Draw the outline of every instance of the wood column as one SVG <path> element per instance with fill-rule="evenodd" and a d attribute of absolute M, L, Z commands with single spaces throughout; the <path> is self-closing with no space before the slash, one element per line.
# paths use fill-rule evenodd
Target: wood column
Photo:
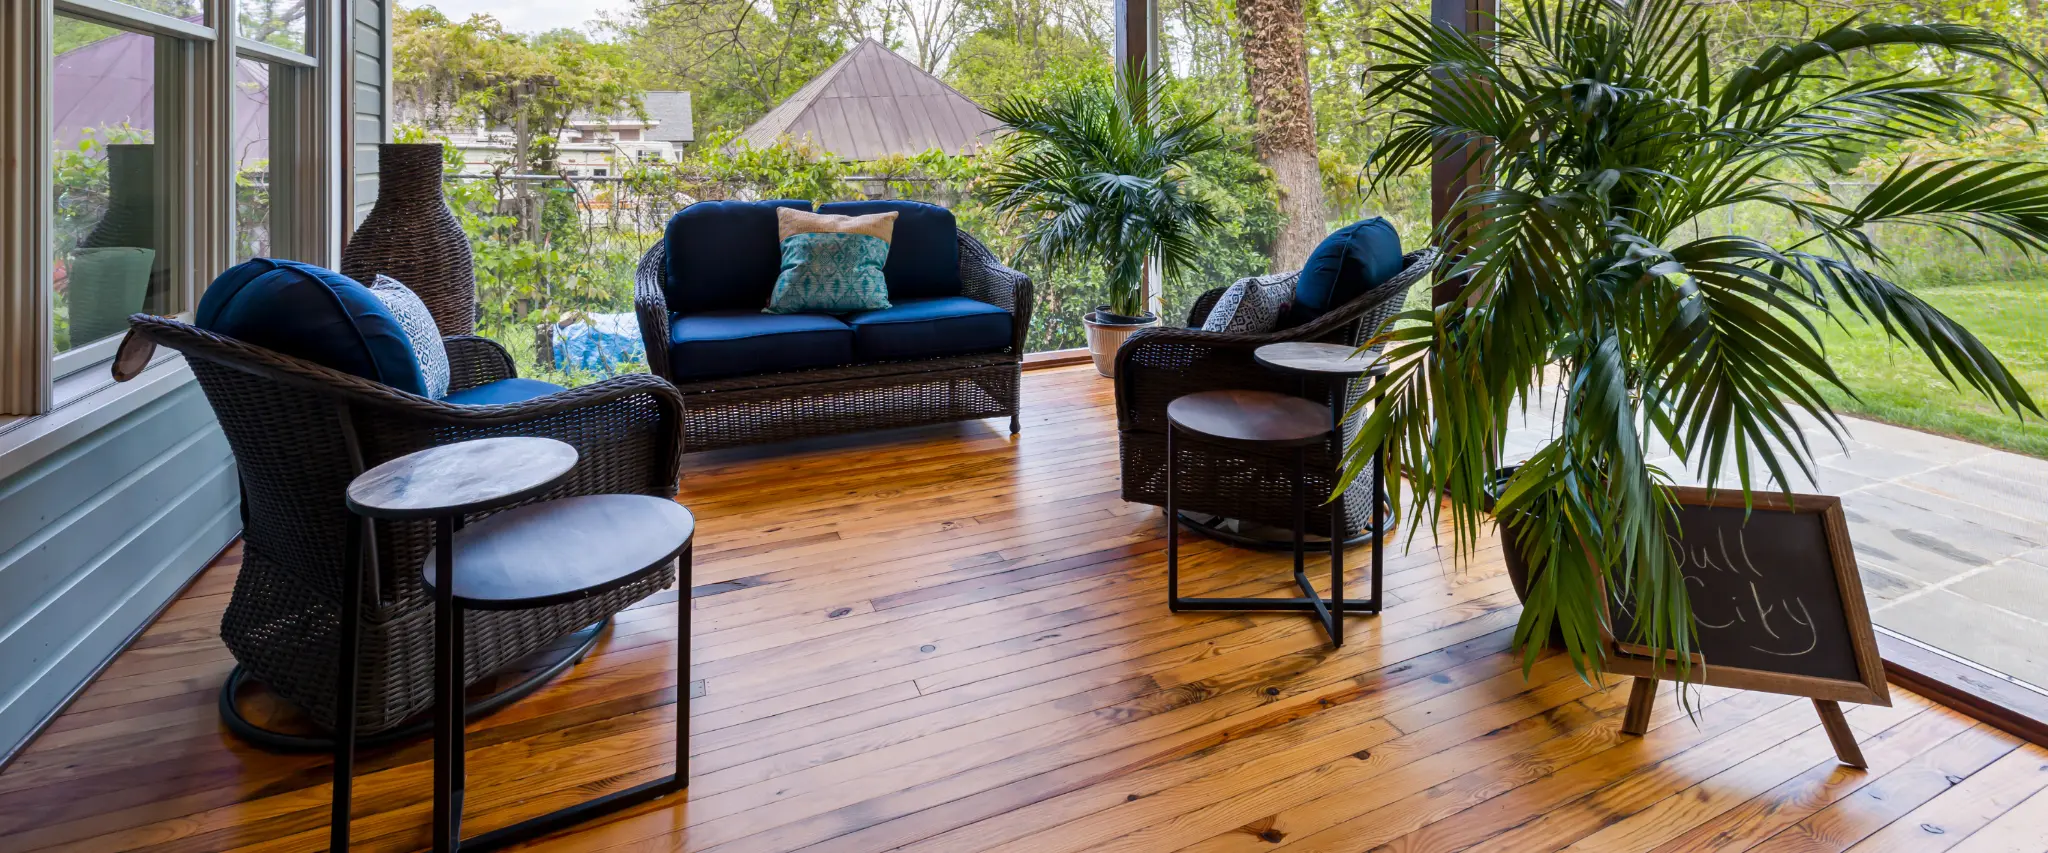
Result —
<path fill-rule="evenodd" d="M 1442 226 L 1454 201 L 1476 180 L 1485 163 L 1483 152 L 1475 152 L 1469 148 L 1455 146 L 1438 151 L 1432 165 L 1432 218 L 1435 225 Z M 1492 27 L 1488 20 L 1498 12 L 1498 0 L 1431 0 L 1431 15 L 1434 23 L 1467 33 L 1482 31 Z M 1460 282 L 1438 279 L 1433 291 L 1433 301 L 1440 305 L 1455 299 L 1460 291 Z"/>
<path fill-rule="evenodd" d="M 1159 68 L 1159 37 L 1160 23 L 1157 0 L 1114 0 L 1113 13 L 1115 33 L 1113 40 L 1113 58 L 1117 69 L 1123 69 L 1133 58 L 1143 62 L 1148 70 Z"/>

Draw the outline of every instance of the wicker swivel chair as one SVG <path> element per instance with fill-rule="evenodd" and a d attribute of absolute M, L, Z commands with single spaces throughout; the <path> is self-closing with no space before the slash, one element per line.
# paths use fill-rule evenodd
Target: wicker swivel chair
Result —
<path fill-rule="evenodd" d="M 424 448 L 475 438 L 510 435 L 551 437 L 577 447 L 581 461 L 560 486 L 537 501 L 572 495 L 622 493 L 674 497 L 679 474 L 682 399 L 668 382 L 652 376 L 632 374 L 515 403 L 453 406 L 168 319 L 137 314 L 131 320 L 133 334 L 184 354 L 219 420 L 235 456 L 244 493 L 243 565 L 221 626 L 221 636 L 239 663 L 229 691 L 246 672 L 325 727 L 333 725 L 342 572 L 365 572 L 356 711 L 359 737 L 388 732 L 432 704 L 432 603 L 419 571 L 434 539 L 431 524 L 361 520 L 345 508 L 344 488 L 357 474 L 384 461 Z M 467 613 L 465 684 L 477 680 L 606 618 L 674 581 L 670 573 L 596 597 L 532 611 Z M 498 344 L 480 336 L 447 337 L 453 392 L 516 376 L 513 360 Z M 221 709 L 232 729 L 263 746 L 311 749 L 312 741 L 253 728 L 238 717 L 225 691 Z M 362 549 L 353 566 L 344 557 L 349 526 L 360 524 Z"/>
<path fill-rule="evenodd" d="M 1138 331 L 1118 350 L 1115 383 L 1124 500 L 1157 506 L 1165 506 L 1167 405 L 1183 395 L 1210 390 L 1266 390 L 1328 402 L 1328 387 L 1281 374 L 1255 363 L 1253 351 L 1266 344 L 1299 341 L 1362 344 L 1402 307 L 1406 293 L 1434 267 L 1434 249 L 1405 254 L 1400 272 L 1385 282 L 1303 324 L 1266 334 L 1242 335 L 1202 331 L 1200 327 L 1226 288 L 1212 289 L 1195 300 L 1185 329 L 1155 328 Z M 1175 483 L 1177 507 L 1184 512 L 1284 528 L 1293 524 L 1293 457 L 1266 457 L 1209 444 L 1183 447 Z M 1308 451 L 1306 493 L 1327 495 L 1334 486 L 1332 459 L 1320 445 Z M 1344 495 L 1345 529 L 1362 534 L 1371 526 L 1371 490 L 1357 487 Z M 1318 502 L 1308 510 L 1307 530 L 1328 530 L 1330 505 Z M 1292 284 L 1298 271 L 1255 278 L 1261 285 Z M 1208 524 L 1199 528 L 1246 545 L 1274 544 L 1228 534 Z M 1347 388 L 1346 403 L 1355 402 L 1366 387 L 1362 378 Z M 1344 421 L 1346 440 L 1357 434 L 1357 417 Z"/>

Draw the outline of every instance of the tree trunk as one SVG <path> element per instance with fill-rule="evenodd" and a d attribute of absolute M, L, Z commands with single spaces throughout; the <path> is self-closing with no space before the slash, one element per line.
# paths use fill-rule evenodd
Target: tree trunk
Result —
<path fill-rule="evenodd" d="M 1273 172 L 1278 186 L 1283 222 L 1271 253 L 1275 271 L 1298 269 L 1325 234 L 1327 224 L 1319 171 L 1313 113 L 1308 79 L 1303 0 L 1237 0 L 1241 52 L 1245 60 L 1250 98 L 1254 113 L 1254 144 L 1259 160 Z"/>

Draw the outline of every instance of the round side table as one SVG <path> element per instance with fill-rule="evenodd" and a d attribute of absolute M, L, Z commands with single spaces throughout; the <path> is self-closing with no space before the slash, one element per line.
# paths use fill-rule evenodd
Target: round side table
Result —
<path fill-rule="evenodd" d="M 1300 397 L 1264 391 L 1222 390 L 1189 394 L 1168 404 L 1166 507 L 1168 523 L 1167 563 L 1169 608 L 1174 611 L 1278 611 L 1314 613 L 1335 646 L 1342 647 L 1344 612 L 1378 612 L 1379 561 L 1375 559 L 1374 598 L 1368 601 L 1346 600 L 1343 594 L 1343 512 L 1331 512 L 1331 594 L 1327 602 L 1315 589 L 1305 573 L 1305 538 L 1307 531 L 1306 450 L 1332 440 L 1330 408 Z M 1179 447 L 1188 440 L 1233 446 L 1258 452 L 1292 454 L 1295 468 L 1291 495 L 1294 512 L 1292 530 L 1293 576 L 1302 596 L 1286 598 L 1181 597 L 1178 582 L 1178 547 L 1179 531 L 1176 490 Z"/>
<path fill-rule="evenodd" d="M 574 465 L 578 455 L 569 445 L 547 438 L 496 438 L 436 447 L 387 462 L 361 475 L 346 492 L 351 510 L 376 519 L 434 519 L 437 539 L 421 570 L 435 603 L 434 851 L 495 850 L 684 789 L 687 784 L 687 724 L 688 601 L 679 608 L 676 770 L 664 777 L 464 840 L 460 833 L 465 788 L 463 696 L 463 613 L 469 610 L 514 610 L 555 605 L 605 593 L 675 566 L 686 589 L 695 518 L 675 501 L 644 495 L 598 495 L 564 498 L 507 509 L 465 526 L 463 516 L 518 503 L 551 489 Z M 353 714 L 341 714 L 349 733 L 338 734 L 332 850 L 346 850 L 348 797 L 346 749 L 352 748 Z M 352 637 L 344 637 L 345 673 L 354 673 Z M 353 704 L 352 678 L 341 700 Z"/>

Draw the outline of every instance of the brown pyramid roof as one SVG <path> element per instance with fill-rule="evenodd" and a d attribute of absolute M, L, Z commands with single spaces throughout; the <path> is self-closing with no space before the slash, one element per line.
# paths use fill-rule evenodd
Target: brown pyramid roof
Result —
<path fill-rule="evenodd" d="M 867 38 L 737 137 L 756 147 L 770 147 L 781 137 L 809 140 L 811 144 L 845 160 L 871 160 L 894 154 L 915 155 L 938 147 L 952 154 L 964 154 L 993 142 L 996 125 L 972 100 L 877 42 Z"/>

